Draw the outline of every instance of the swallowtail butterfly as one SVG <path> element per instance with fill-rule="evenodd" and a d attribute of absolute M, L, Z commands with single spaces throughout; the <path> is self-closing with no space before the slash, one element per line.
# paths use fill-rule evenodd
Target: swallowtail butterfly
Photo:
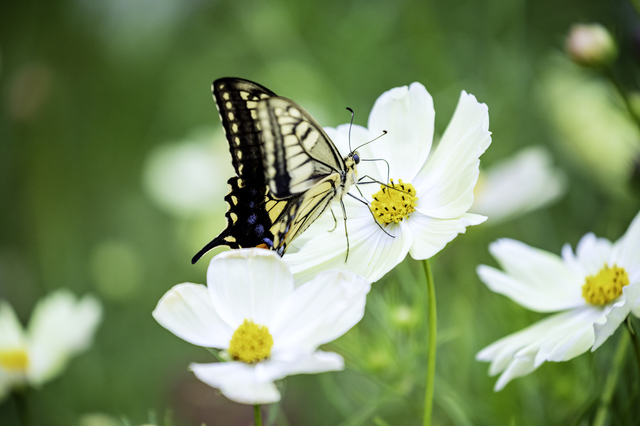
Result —
<path fill-rule="evenodd" d="M 334 144 L 316 121 L 292 100 L 279 96 L 259 84 L 239 78 L 222 78 L 213 82 L 212 91 L 226 136 L 236 174 L 228 180 L 230 189 L 224 200 L 228 203 L 226 228 L 193 257 L 192 263 L 196 262 L 208 251 L 218 246 L 227 246 L 231 248 L 264 247 L 283 255 L 289 244 L 329 208 L 333 200 L 340 200 L 343 209 L 342 198 L 355 181 L 356 166 L 361 159 L 355 150 L 343 158 Z"/>

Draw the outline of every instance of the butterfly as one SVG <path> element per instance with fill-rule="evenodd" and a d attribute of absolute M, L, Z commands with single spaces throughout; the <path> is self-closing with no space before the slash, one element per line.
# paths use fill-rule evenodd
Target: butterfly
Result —
<path fill-rule="evenodd" d="M 277 95 L 260 84 L 238 78 L 221 78 L 213 82 L 212 91 L 228 143 L 236 175 L 228 179 L 229 191 L 224 198 L 228 205 L 225 229 L 194 256 L 191 263 L 197 262 L 208 251 L 219 246 L 227 246 L 233 249 L 252 247 L 268 248 L 283 256 L 292 241 L 303 232 L 330 207 L 334 200 L 339 200 L 344 214 L 342 198 L 356 181 L 356 167 L 361 159 L 355 150 L 343 158 L 334 144 L 318 123 L 294 101 Z"/>

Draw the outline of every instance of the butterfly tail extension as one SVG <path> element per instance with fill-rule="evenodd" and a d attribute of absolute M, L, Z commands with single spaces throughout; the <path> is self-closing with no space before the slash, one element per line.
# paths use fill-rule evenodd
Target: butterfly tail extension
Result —
<path fill-rule="evenodd" d="M 267 186 L 260 188 L 244 184 L 244 180 L 236 176 L 228 179 L 229 191 L 224 198 L 228 205 L 228 209 L 225 215 L 227 226 L 218 236 L 211 241 L 193 257 L 192 263 L 196 262 L 205 254 L 212 249 L 219 246 L 227 246 L 233 249 L 263 246 L 270 249 L 273 247 L 272 219 L 265 206 Z"/>

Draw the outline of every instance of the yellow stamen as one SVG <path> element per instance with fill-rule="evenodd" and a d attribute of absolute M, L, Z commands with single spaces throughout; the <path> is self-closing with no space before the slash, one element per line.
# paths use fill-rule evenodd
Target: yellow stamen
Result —
<path fill-rule="evenodd" d="M 230 342 L 228 352 L 232 359 L 248 363 L 255 363 L 263 360 L 269 357 L 271 349 L 273 345 L 273 339 L 266 326 L 257 325 L 251 320 L 245 319 L 244 323 L 235 331 Z"/>
<path fill-rule="evenodd" d="M 630 284 L 629 278 L 624 268 L 621 268 L 614 264 L 610 269 L 607 263 L 596 275 L 588 276 L 582 288 L 582 296 L 589 304 L 596 305 L 605 305 L 622 295 L 622 288 Z"/>
<path fill-rule="evenodd" d="M 0 350 L 0 368 L 11 371 L 16 372 L 25 372 L 29 364 L 29 359 L 28 355 L 26 351 L 22 349 L 12 349 L 10 350 Z"/>
<path fill-rule="evenodd" d="M 379 223 L 386 226 L 391 223 L 398 223 L 414 211 L 418 199 L 415 188 L 410 183 L 405 183 L 400 179 L 396 185 L 391 178 L 389 186 L 381 185 L 381 190 L 374 195 L 371 205 L 371 210 Z"/>

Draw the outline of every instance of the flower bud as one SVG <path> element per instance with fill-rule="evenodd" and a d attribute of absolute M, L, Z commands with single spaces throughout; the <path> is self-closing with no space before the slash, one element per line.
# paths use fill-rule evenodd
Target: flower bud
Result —
<path fill-rule="evenodd" d="M 617 47 L 615 41 L 607 29 L 603 26 L 599 24 L 574 24 L 571 29 L 566 41 L 566 49 L 571 59 L 578 64 L 589 67 L 599 67 L 610 63 L 617 57 Z"/>

